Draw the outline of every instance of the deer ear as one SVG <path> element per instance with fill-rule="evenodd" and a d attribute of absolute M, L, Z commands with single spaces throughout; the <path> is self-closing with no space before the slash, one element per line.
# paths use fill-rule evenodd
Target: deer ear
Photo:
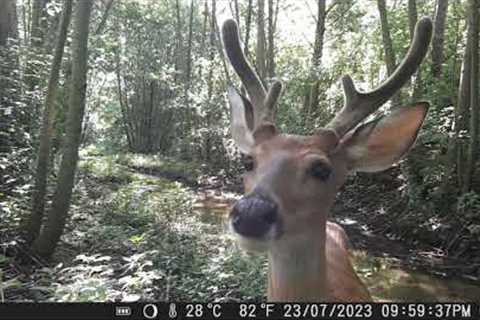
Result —
<path fill-rule="evenodd" d="M 411 107 L 399 108 L 387 115 L 362 125 L 346 136 L 343 140 L 341 148 L 344 148 L 347 158 L 347 166 L 352 171 L 356 171 L 373 172 L 385 170 L 401 158 L 407 153 L 414 143 L 428 110 L 428 103 L 419 103 Z"/>
<path fill-rule="evenodd" d="M 232 87 L 228 87 L 227 92 L 228 98 L 230 105 L 231 117 L 230 121 L 232 137 L 234 141 L 242 153 L 249 154 L 254 144 L 254 141 L 252 133 L 253 123 L 253 109 L 248 99 L 242 96 Z"/>

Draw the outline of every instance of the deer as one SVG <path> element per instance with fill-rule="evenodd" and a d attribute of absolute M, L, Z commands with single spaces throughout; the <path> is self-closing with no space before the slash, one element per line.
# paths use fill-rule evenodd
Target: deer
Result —
<path fill-rule="evenodd" d="M 305 136 L 281 133 L 275 125 L 276 105 L 282 91 L 282 82 L 276 79 L 267 90 L 243 53 L 237 23 L 232 19 L 228 19 L 223 23 L 221 33 L 224 50 L 231 65 L 240 79 L 247 95 L 241 93 L 230 84 L 226 90 L 230 108 L 230 130 L 235 144 L 248 160 L 243 179 L 245 194 L 234 203 L 228 215 L 228 224 L 241 248 L 250 252 L 262 252 L 268 256 L 268 271 L 267 300 L 275 302 L 306 301 L 311 302 L 356 302 L 373 301 L 370 293 L 355 271 L 350 260 L 349 241 L 345 231 L 340 225 L 327 220 L 339 188 L 345 183 L 348 174 L 355 172 L 376 172 L 388 169 L 405 156 L 414 144 L 428 111 L 429 102 L 420 102 L 399 108 L 392 108 L 391 112 L 371 120 L 367 119 L 393 96 L 411 77 L 419 67 L 428 50 L 432 33 L 432 23 L 430 18 L 424 17 L 417 22 L 408 52 L 392 74 L 374 89 L 368 92 L 358 91 L 350 75 L 344 75 L 341 79 L 344 97 L 344 105 L 326 126 L 314 130 L 311 135 Z"/>

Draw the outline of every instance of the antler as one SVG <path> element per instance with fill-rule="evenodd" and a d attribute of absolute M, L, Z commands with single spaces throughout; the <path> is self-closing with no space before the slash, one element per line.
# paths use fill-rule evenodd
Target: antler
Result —
<path fill-rule="evenodd" d="M 390 77 L 382 84 L 372 91 L 364 93 L 357 91 L 351 77 L 347 75 L 342 78 L 342 82 L 344 93 L 344 106 L 330 122 L 326 127 L 334 130 L 340 138 L 380 107 L 403 86 L 408 79 L 414 74 L 420 65 L 428 50 L 432 33 L 432 23 L 429 17 L 424 17 L 417 22 L 413 39 L 410 47 L 404 59 L 400 65 Z"/>
<path fill-rule="evenodd" d="M 281 93 L 282 85 L 280 81 L 274 82 L 268 93 L 268 95 L 261 81 L 256 73 L 246 59 L 241 46 L 239 33 L 237 23 L 232 19 L 227 19 L 222 26 L 222 36 L 225 49 L 231 64 L 245 87 L 252 104 L 254 116 L 254 128 L 256 128 L 262 123 L 266 121 L 273 123 L 274 112 L 276 103 Z"/>

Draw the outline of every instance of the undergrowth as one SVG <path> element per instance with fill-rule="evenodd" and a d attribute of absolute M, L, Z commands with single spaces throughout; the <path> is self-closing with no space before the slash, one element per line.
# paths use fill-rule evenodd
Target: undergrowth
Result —
<path fill-rule="evenodd" d="M 222 301 L 257 300 L 263 299 L 266 259 L 260 256 L 245 258 L 226 233 L 223 225 L 206 221 L 193 208 L 195 193 L 183 184 L 153 175 L 141 173 L 133 168 L 154 168 L 163 172 L 178 171 L 188 172 L 195 166 L 158 158 L 132 155 L 106 156 L 84 152 L 81 160 L 67 229 L 57 250 L 52 262 L 34 270 L 31 275 L 18 274 L 2 284 L 3 300 L 74 302 L 99 301 L 175 300 Z M 192 172 L 190 176 L 199 177 L 199 172 Z M 7 258 L 0 254 L 0 264 Z M 14 289 L 5 286 L 10 283 L 15 285 Z"/>

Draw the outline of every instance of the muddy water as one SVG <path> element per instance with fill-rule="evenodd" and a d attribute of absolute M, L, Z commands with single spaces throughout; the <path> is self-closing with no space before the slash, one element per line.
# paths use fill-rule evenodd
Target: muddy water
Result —
<path fill-rule="evenodd" d="M 409 302 L 413 301 L 418 302 L 449 302 L 453 301 L 476 302 L 480 302 L 480 284 L 473 281 L 468 281 L 460 278 L 444 278 L 423 272 L 412 270 L 408 268 L 400 266 L 397 262 L 393 262 L 391 258 L 375 257 L 366 255 L 365 252 L 357 251 L 353 251 L 353 261 L 357 271 L 369 289 L 373 297 L 376 301 Z"/>
<path fill-rule="evenodd" d="M 408 301 L 413 302 L 450 302 L 454 301 L 475 302 L 480 303 L 480 281 L 468 281 L 461 278 L 445 278 L 403 267 L 398 262 L 391 258 L 380 257 L 368 255 L 363 251 L 354 251 L 352 256 L 355 269 L 367 286 L 375 301 L 394 302 Z M 223 226 L 231 204 L 235 201 L 236 195 L 232 194 L 228 195 L 211 193 L 207 194 L 200 194 L 194 205 L 194 209 L 200 216 L 202 221 Z"/>

